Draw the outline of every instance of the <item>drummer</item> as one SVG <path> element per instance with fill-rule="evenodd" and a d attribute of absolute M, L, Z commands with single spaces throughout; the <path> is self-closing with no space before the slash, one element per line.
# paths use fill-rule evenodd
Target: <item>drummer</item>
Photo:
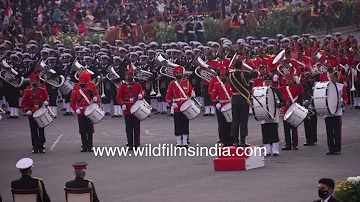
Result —
<path fill-rule="evenodd" d="M 84 113 L 85 113 L 86 107 L 92 103 L 99 103 L 99 95 L 95 84 L 91 80 L 91 75 L 85 70 L 80 73 L 79 82 L 75 84 L 71 95 L 70 104 L 71 108 L 75 111 L 78 116 L 79 130 L 80 135 L 81 133 L 82 148 L 81 152 L 92 152 L 93 142 L 93 137 L 94 129 L 93 124 L 90 119 L 87 118 Z"/>
<path fill-rule="evenodd" d="M 262 138 L 264 147 L 266 148 L 266 156 L 270 156 L 272 152 L 273 157 L 274 156 L 278 156 L 279 154 L 279 134 L 278 130 L 279 118 L 279 112 L 278 108 L 279 108 L 285 105 L 286 101 L 283 96 L 283 95 L 280 90 L 276 88 L 272 88 L 273 91 L 275 95 L 276 111 L 274 118 L 275 118 L 273 121 L 273 119 L 261 121 Z M 267 87 L 272 87 L 273 85 L 273 80 L 271 76 L 267 74 L 263 76 L 263 85 Z"/>
<path fill-rule="evenodd" d="M 128 146 L 130 150 L 133 150 L 133 147 L 137 148 L 140 144 L 140 120 L 130 112 L 131 108 L 137 100 L 141 100 L 145 97 L 145 92 L 142 87 L 140 83 L 134 81 L 134 73 L 133 69 L 129 68 L 126 73 L 125 78 L 127 82 L 120 85 L 118 92 L 116 97 L 117 101 L 121 107 L 125 117 L 125 121 Z"/>
<path fill-rule="evenodd" d="M 304 91 L 302 86 L 298 85 L 295 85 L 296 77 L 292 74 L 287 74 L 286 77 L 286 86 L 282 86 L 281 85 L 280 90 L 284 97 L 286 101 L 286 106 L 284 106 L 281 110 L 280 115 L 284 115 L 291 105 L 295 103 L 302 103 L 301 95 Z M 284 127 L 285 141 L 286 145 L 281 149 L 284 150 L 298 150 L 298 132 L 297 127 L 292 126 L 291 124 L 285 121 L 283 121 Z"/>
<path fill-rule="evenodd" d="M 195 93 L 190 83 L 187 79 L 183 79 L 184 71 L 183 67 L 178 66 L 174 69 L 173 73 L 176 78 L 175 80 L 171 81 L 168 87 L 165 99 L 174 109 L 174 122 L 176 141 L 176 147 L 188 147 L 189 127 L 189 120 L 180 110 L 181 106 L 186 102 L 188 97 L 195 97 Z"/>
<path fill-rule="evenodd" d="M 339 79 L 340 73 L 341 72 L 335 71 L 330 72 L 330 81 L 335 82 L 337 87 L 338 93 L 338 101 L 339 105 L 335 114 L 331 115 L 325 115 L 325 121 L 327 136 L 327 140 L 329 151 L 326 155 L 338 155 L 341 153 L 341 149 L 342 123 L 342 113 L 343 113 L 342 109 L 348 101 L 348 96 L 345 85 L 339 82 L 338 77 Z"/>
<path fill-rule="evenodd" d="M 33 149 L 32 153 L 45 153 L 45 148 L 44 144 L 46 140 L 45 139 L 44 128 L 40 128 L 37 123 L 33 117 L 34 112 L 38 110 L 43 105 L 48 107 L 49 102 L 49 98 L 47 90 L 45 85 L 39 84 L 40 78 L 39 80 L 39 75 L 35 70 L 30 76 L 30 85 L 25 89 L 21 105 L 24 111 L 26 111 L 26 115 L 28 115 L 29 119 L 30 129 L 31 133 L 31 137 Z"/>
<path fill-rule="evenodd" d="M 220 136 L 220 141 L 224 147 L 233 145 L 233 143 L 231 135 L 231 122 L 227 122 L 225 117 L 222 113 L 221 110 L 223 106 L 229 104 L 229 102 L 231 107 L 231 99 L 232 94 L 230 82 L 229 84 L 228 80 L 229 72 L 225 69 L 227 68 L 222 68 L 220 71 L 220 80 L 217 81 L 212 88 L 211 94 L 210 94 L 212 101 L 215 105 L 217 109 L 217 114 Z M 230 109 L 230 114 L 231 112 L 231 108 Z"/>

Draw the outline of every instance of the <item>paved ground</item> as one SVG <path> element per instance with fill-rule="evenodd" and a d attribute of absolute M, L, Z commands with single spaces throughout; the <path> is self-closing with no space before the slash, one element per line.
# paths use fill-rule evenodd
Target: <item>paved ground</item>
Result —
<path fill-rule="evenodd" d="M 28 122 L 26 117 L 22 117 L 18 120 L 11 120 L 3 119 L 0 123 L 1 132 L 0 139 L 1 144 L 0 151 L 0 193 L 6 202 L 11 201 L 10 182 L 15 179 L 19 178 L 19 173 L 15 167 L 16 161 L 23 157 L 30 157 L 34 159 L 33 176 L 44 178 L 45 185 L 53 202 L 64 202 L 64 193 L 63 189 L 65 182 L 73 178 L 73 172 L 71 164 L 78 161 L 85 161 L 89 163 L 87 175 L 95 184 L 100 200 L 105 202 L 122 201 L 207 201 L 219 201 L 225 199 L 229 201 L 260 201 L 264 200 L 277 202 L 288 201 L 309 201 L 317 198 L 317 180 L 322 177 L 330 177 L 336 179 L 342 179 L 358 174 L 360 149 L 359 122 L 360 110 L 353 110 L 345 113 L 343 119 L 343 153 L 339 156 L 326 156 L 327 149 L 323 117 L 319 117 L 318 132 L 319 139 L 318 146 L 308 148 L 301 146 L 304 141 L 304 130 L 302 124 L 299 128 L 300 140 L 300 150 L 283 152 L 277 157 L 266 157 L 266 167 L 248 171 L 232 172 L 214 172 L 213 167 L 213 157 L 96 157 L 91 153 L 80 153 L 80 139 L 76 117 L 66 117 L 61 116 L 46 128 L 47 148 L 47 154 L 31 154 L 31 143 Z M 172 118 L 164 115 L 154 115 L 142 122 L 141 130 L 142 144 L 174 143 Z M 115 118 L 106 117 L 96 126 L 95 141 L 96 146 L 124 146 L 126 142 L 123 118 Z M 206 117 L 200 116 L 190 123 L 191 145 L 213 146 L 217 139 L 216 117 Z M 249 122 L 249 135 L 248 140 L 252 145 L 261 144 L 260 123 L 251 118 Z M 283 146 L 282 123 L 280 127 L 281 146 Z"/>

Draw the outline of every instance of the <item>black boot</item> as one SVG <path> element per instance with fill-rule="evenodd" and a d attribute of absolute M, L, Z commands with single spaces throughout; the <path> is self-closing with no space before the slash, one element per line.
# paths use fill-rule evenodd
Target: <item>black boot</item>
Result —
<path fill-rule="evenodd" d="M 82 148 L 81 152 L 86 152 L 88 147 L 87 136 L 86 134 L 81 134 Z"/>
<path fill-rule="evenodd" d="M 92 152 L 93 151 L 92 146 L 93 148 L 93 134 L 88 134 L 88 140 L 87 138 L 88 146 L 87 144 L 88 148 L 87 146 L 87 152 Z"/>
<path fill-rule="evenodd" d="M 240 140 L 240 147 L 248 147 L 251 145 L 247 143 L 246 143 L 245 139 L 247 138 L 244 136 L 242 136 Z"/>

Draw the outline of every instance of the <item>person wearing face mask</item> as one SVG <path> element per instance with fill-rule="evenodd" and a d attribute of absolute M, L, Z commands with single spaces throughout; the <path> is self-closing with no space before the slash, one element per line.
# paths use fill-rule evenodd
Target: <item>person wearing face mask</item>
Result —
<path fill-rule="evenodd" d="M 332 195 L 334 192 L 335 184 L 334 180 L 333 180 L 329 178 L 323 178 L 319 180 L 318 185 L 318 195 L 320 199 L 313 201 L 316 202 L 342 202 L 333 196 Z"/>
<path fill-rule="evenodd" d="M 88 106 L 92 103 L 99 103 L 100 99 L 96 85 L 91 81 L 91 77 L 88 72 L 85 70 L 80 73 L 79 82 L 75 84 L 71 95 L 71 100 L 70 104 L 71 108 L 75 111 L 78 116 L 79 130 L 81 137 L 82 144 L 82 148 L 81 152 L 92 152 L 94 127 L 92 122 L 84 114 L 87 106 Z M 90 103 L 87 102 L 90 101 Z"/>
<path fill-rule="evenodd" d="M 225 67 L 220 70 L 220 78 L 218 77 L 214 77 L 217 81 L 214 85 L 210 94 L 212 101 L 215 105 L 217 109 L 216 113 L 217 115 L 219 131 L 221 135 L 220 136 L 220 141 L 223 145 L 224 146 L 232 146 L 233 142 L 231 136 L 231 122 L 227 122 L 221 110 L 223 106 L 231 102 L 231 98 L 232 94 L 231 89 L 231 85 L 228 81 L 228 72 Z"/>
<path fill-rule="evenodd" d="M 47 90 L 45 85 L 39 84 L 39 76 L 38 72 L 34 71 L 30 76 L 31 85 L 27 86 L 24 92 L 23 98 L 21 103 L 21 107 L 26 111 L 26 116 L 28 114 L 30 127 L 32 144 L 33 148 L 33 153 L 45 153 L 44 148 L 45 139 L 45 135 L 44 128 L 39 128 L 39 127 L 32 115 L 36 111 L 44 105 L 48 106 L 49 102 L 49 98 Z"/>
<path fill-rule="evenodd" d="M 125 117 L 125 121 L 128 146 L 131 151 L 134 147 L 137 148 L 140 144 L 140 120 L 135 117 L 135 116 L 131 114 L 130 110 L 133 105 L 137 100 L 142 100 L 145 96 L 145 92 L 142 87 L 142 85 L 134 80 L 134 71 L 130 67 L 126 73 L 126 80 L 127 82 L 120 85 L 116 98 L 118 103 L 120 104 L 123 111 Z"/>
<path fill-rule="evenodd" d="M 177 139 L 176 142 L 176 146 L 181 147 L 188 147 L 189 129 L 189 120 L 180 110 L 181 106 L 187 99 L 191 97 L 195 98 L 196 94 L 193 90 L 191 83 L 187 80 L 183 78 L 184 70 L 182 66 L 176 66 L 173 73 L 176 78 L 175 80 L 171 81 L 168 87 L 166 94 L 165 99 L 167 103 L 174 108 L 174 117 L 175 135 Z"/>

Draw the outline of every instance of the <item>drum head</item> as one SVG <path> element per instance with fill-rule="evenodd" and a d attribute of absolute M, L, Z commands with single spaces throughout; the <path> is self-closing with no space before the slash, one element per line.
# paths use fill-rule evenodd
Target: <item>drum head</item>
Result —
<path fill-rule="evenodd" d="M 192 104 L 193 104 L 194 101 L 192 100 L 188 100 L 186 101 L 181 105 L 180 110 L 180 111 L 184 111 L 185 110 Z"/>
<path fill-rule="evenodd" d="M 44 114 L 47 110 L 46 108 L 39 108 L 38 110 L 34 112 L 33 117 L 39 117 Z"/>
<path fill-rule="evenodd" d="M 273 117 L 275 117 L 276 111 L 276 106 L 275 106 L 276 104 L 274 92 L 272 88 L 270 87 L 269 86 L 268 91 L 267 96 L 268 94 L 267 101 L 267 106 L 268 110 Z"/>
<path fill-rule="evenodd" d="M 338 93 L 337 86 L 335 83 L 331 82 L 329 82 L 327 92 L 327 96 L 328 110 L 331 115 L 335 114 L 338 109 L 338 105 L 339 97 Z"/>
<path fill-rule="evenodd" d="M 92 112 L 97 106 L 98 105 L 94 103 L 90 105 L 85 109 L 84 115 L 87 116 L 92 113 Z"/>
<path fill-rule="evenodd" d="M 284 119 L 285 121 L 290 118 L 290 117 L 293 113 L 295 109 L 296 105 L 294 104 L 296 103 L 292 104 L 286 112 L 284 116 Z"/>

